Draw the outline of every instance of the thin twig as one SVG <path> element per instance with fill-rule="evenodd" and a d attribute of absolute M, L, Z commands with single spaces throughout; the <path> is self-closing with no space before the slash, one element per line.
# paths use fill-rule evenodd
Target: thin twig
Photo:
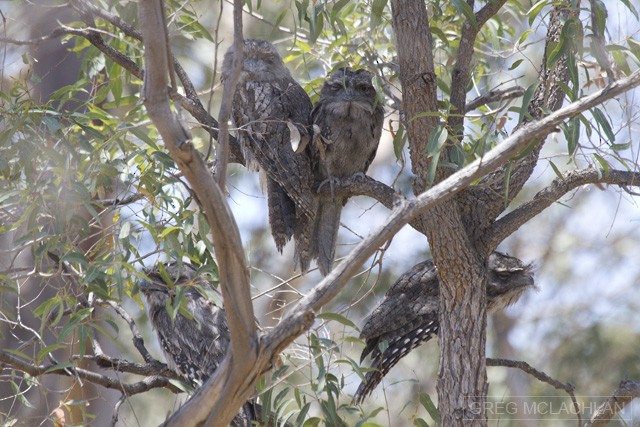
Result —
<path fill-rule="evenodd" d="M 144 344 L 144 340 L 141 335 L 136 323 L 126 311 L 114 301 L 109 301 L 97 300 L 96 303 L 105 304 L 109 305 L 128 325 L 133 335 L 133 344 L 143 358 L 145 362 L 152 364 L 160 363 L 150 355 Z"/>
<path fill-rule="evenodd" d="M 575 389 L 574 385 L 567 383 L 563 383 L 551 377 L 545 373 L 534 368 L 526 362 L 497 358 L 486 358 L 486 366 L 493 366 L 514 368 L 522 370 L 522 371 L 531 375 L 540 381 L 548 384 L 559 390 L 564 390 L 571 398 L 578 420 L 578 426 L 582 424 L 580 412 L 580 408 L 574 393 Z"/>
<path fill-rule="evenodd" d="M 234 26 L 234 36 L 233 49 L 234 53 L 231 74 L 225 78 L 222 99 L 218 119 L 220 129 L 219 146 L 220 148 L 216 160 L 216 180 L 221 189 L 225 191 L 227 167 L 229 159 L 228 123 L 230 118 L 234 95 L 242 66 L 244 54 L 242 11 L 244 4 L 244 0 L 234 0 L 233 18 Z"/>
<path fill-rule="evenodd" d="M 26 361 L 4 350 L 0 350 L 0 362 L 4 363 L 13 368 L 21 371 L 35 377 L 45 375 L 58 375 L 76 377 L 101 386 L 106 388 L 118 390 L 128 395 L 132 395 L 142 393 L 155 388 L 167 388 L 176 393 L 182 392 L 177 387 L 173 386 L 168 378 L 160 376 L 149 376 L 140 381 L 133 383 L 124 383 L 119 380 L 78 367 L 71 367 L 59 368 L 57 364 L 41 365 L 37 365 Z"/>
<path fill-rule="evenodd" d="M 635 172 L 616 170 L 585 169 L 571 171 L 555 179 L 547 186 L 541 190 L 529 201 L 521 205 L 496 221 L 483 239 L 483 243 L 490 247 L 494 247 L 520 227 L 570 191 L 583 185 L 601 183 L 620 186 L 623 188 L 629 186 L 640 187 L 640 172 Z"/>
<path fill-rule="evenodd" d="M 465 106 L 465 113 L 473 110 L 489 103 L 497 101 L 509 100 L 523 96 L 525 92 L 525 89 L 519 86 L 516 86 L 502 90 L 493 90 L 480 96 L 476 98 Z"/>
<path fill-rule="evenodd" d="M 123 393 L 116 403 L 114 407 L 113 416 L 111 422 L 111 426 L 115 427 L 117 423 L 119 415 L 119 410 L 121 406 L 126 400 L 128 396 L 124 394 Z"/>

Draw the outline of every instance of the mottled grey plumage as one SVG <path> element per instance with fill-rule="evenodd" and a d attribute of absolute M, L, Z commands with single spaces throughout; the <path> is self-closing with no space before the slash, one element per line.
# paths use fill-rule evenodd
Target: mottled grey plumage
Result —
<path fill-rule="evenodd" d="M 172 282 L 166 283 L 158 269 L 145 272 L 150 280 L 139 281 L 139 289 L 146 298 L 149 318 L 156 332 L 168 366 L 182 377 L 194 387 L 199 387 L 213 374 L 224 357 L 230 342 L 230 335 L 224 309 L 205 299 L 195 286 L 199 285 L 205 288 L 215 289 L 203 276 L 196 276 L 197 270 L 190 265 L 173 263 L 164 266 L 166 271 Z M 249 400 L 242 408 L 239 414 L 233 420 L 232 427 L 251 427 L 251 421 L 256 419 L 256 405 Z M 173 320 L 166 309 L 181 288 L 187 288 L 184 292 L 184 306 L 193 318 L 184 317 L 179 311 Z"/>
<path fill-rule="evenodd" d="M 314 257 L 311 246 L 311 226 L 315 211 L 316 198 L 311 192 L 313 178 L 304 142 L 309 139 L 309 124 L 312 105 L 308 95 L 291 76 L 274 46 L 265 40 L 244 39 L 243 63 L 234 97 L 232 116 L 242 145 L 247 167 L 254 170 L 262 169 L 267 174 L 267 184 L 269 219 L 273 237 L 279 252 L 293 235 L 296 245 L 296 259 L 302 271 L 306 271 L 310 260 Z M 232 48 L 225 54 L 222 71 L 222 79 L 230 78 L 234 53 Z M 302 139 L 297 154 L 292 147 L 292 140 L 298 139 L 298 132 Z M 295 129 L 293 139 L 290 129 Z"/>
<path fill-rule="evenodd" d="M 312 112 L 312 121 L 315 128 L 320 130 L 321 137 L 314 136 L 314 142 L 310 149 L 315 174 L 317 179 L 333 187 L 335 181 L 349 178 L 355 174 L 364 174 L 367 170 L 374 158 L 381 135 L 384 113 L 383 107 L 379 102 L 376 91 L 372 83 L 372 74 L 364 69 L 354 71 L 349 68 L 342 68 L 337 71 L 324 83 L 319 100 Z M 314 227 L 314 251 L 317 255 L 320 270 L 325 275 L 331 270 L 335 256 L 335 248 L 339 225 L 341 210 L 348 199 L 334 197 L 320 201 Z"/>
<path fill-rule="evenodd" d="M 355 394 L 354 401 L 361 402 L 370 394 L 394 365 L 413 349 L 438 334 L 439 322 L 438 314 L 439 308 L 439 285 L 437 270 L 432 261 L 429 260 L 418 264 L 405 273 L 390 287 L 381 303 L 367 318 L 361 332 L 361 338 L 365 340 L 366 346 L 361 355 L 361 363 L 370 353 L 372 361 L 371 365 L 375 370 L 368 372 Z M 489 258 L 489 276 L 487 284 L 487 313 L 492 313 L 516 302 L 525 290 L 534 286 L 532 267 L 515 258 L 495 251 Z M 387 347 L 381 352 L 380 345 L 386 342 Z"/>

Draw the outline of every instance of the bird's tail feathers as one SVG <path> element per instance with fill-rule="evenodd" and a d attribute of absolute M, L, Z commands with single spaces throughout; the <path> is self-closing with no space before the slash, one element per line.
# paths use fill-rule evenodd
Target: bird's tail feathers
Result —
<path fill-rule="evenodd" d="M 314 230 L 314 242 L 319 268 L 322 274 L 326 276 L 331 270 L 334 262 L 337 237 L 340 224 L 340 217 L 343 205 L 343 200 L 339 199 L 335 199 L 321 203 L 316 218 Z"/>
<path fill-rule="evenodd" d="M 269 216 L 269 223 L 271 228 L 271 232 L 277 248 L 280 253 L 282 253 L 283 248 L 293 235 L 296 224 L 296 211 L 295 204 L 280 185 L 274 180 L 267 177 L 268 206 Z"/>

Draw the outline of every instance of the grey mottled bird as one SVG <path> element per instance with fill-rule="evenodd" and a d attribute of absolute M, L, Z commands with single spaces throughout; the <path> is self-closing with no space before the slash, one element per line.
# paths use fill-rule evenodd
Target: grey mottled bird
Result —
<path fill-rule="evenodd" d="M 312 120 L 315 129 L 320 129 L 320 137 L 314 136 L 314 142 L 310 148 L 316 178 L 322 182 L 319 186 L 330 185 L 332 189 L 335 182 L 349 178 L 356 174 L 364 174 L 367 170 L 374 158 L 381 135 L 384 116 L 384 111 L 372 82 L 372 74 L 364 69 L 354 71 L 349 68 L 341 68 L 328 78 L 322 87 L 320 98 L 312 112 Z M 335 256 L 335 249 L 342 208 L 347 201 L 343 198 L 334 197 L 320 201 L 314 225 L 313 252 L 317 254 L 319 267 L 324 276 L 331 270 Z"/>
<path fill-rule="evenodd" d="M 165 265 L 165 270 L 170 280 L 168 284 L 157 268 L 146 272 L 150 280 L 139 281 L 139 289 L 146 298 L 149 318 L 156 332 L 168 366 L 194 387 L 199 387 L 213 374 L 224 357 L 230 342 L 230 335 L 224 310 L 205 298 L 195 286 L 201 286 L 205 288 L 215 289 L 203 276 L 196 276 L 197 270 L 190 265 L 173 263 Z M 257 405 L 249 400 L 232 422 L 232 427 L 247 427 L 252 425 L 251 421 L 257 419 Z M 178 311 L 172 320 L 167 308 L 181 291 L 184 295 L 184 307 L 191 317 L 185 316 Z"/>
<path fill-rule="evenodd" d="M 390 287 L 381 303 L 367 318 L 361 332 L 361 339 L 365 339 L 366 345 L 361 355 L 361 363 L 369 353 L 372 360 L 371 367 L 376 369 L 367 373 L 365 379 L 358 388 L 354 397 L 354 402 L 361 402 L 371 393 L 393 366 L 413 349 L 438 334 L 439 322 L 439 282 L 436 268 L 431 260 L 417 264 L 405 273 Z M 533 268 L 516 258 L 495 251 L 488 260 L 489 274 L 487 285 L 487 313 L 492 313 L 516 302 L 525 290 L 534 287 Z"/>
<path fill-rule="evenodd" d="M 275 47 L 266 40 L 244 39 L 243 63 L 234 97 L 232 115 L 243 149 L 246 165 L 249 169 L 265 171 L 267 178 L 267 189 L 270 227 L 277 248 L 280 252 L 293 235 L 296 245 L 296 261 L 303 272 L 307 270 L 310 259 L 316 257 L 312 253 L 311 232 L 316 200 L 311 191 L 313 180 L 308 156 L 305 148 L 310 132 L 310 115 L 312 104 L 306 92 L 290 75 Z M 234 49 L 230 48 L 225 54 L 222 70 L 223 80 L 231 77 Z M 298 145 L 295 152 L 291 144 Z"/>

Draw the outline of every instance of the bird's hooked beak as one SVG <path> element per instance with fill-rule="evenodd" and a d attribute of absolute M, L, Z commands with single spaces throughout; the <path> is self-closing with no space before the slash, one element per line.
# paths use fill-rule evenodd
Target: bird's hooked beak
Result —
<path fill-rule="evenodd" d="M 344 94 L 345 92 L 345 100 L 351 102 L 355 99 L 356 95 L 356 91 L 354 87 L 352 85 L 346 84 Z"/>

